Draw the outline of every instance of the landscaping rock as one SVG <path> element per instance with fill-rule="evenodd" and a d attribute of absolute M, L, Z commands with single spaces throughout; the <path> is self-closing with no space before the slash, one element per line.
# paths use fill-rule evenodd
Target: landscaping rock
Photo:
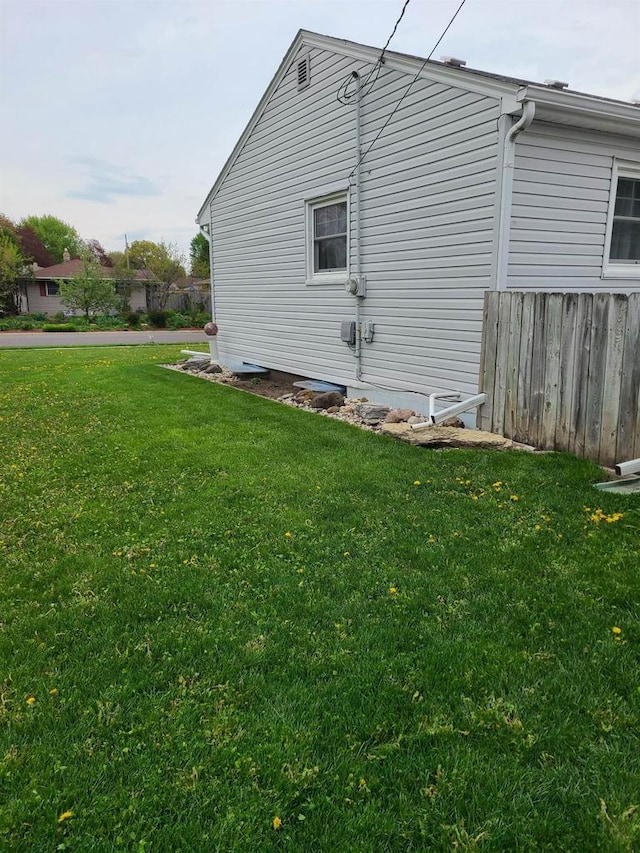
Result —
<path fill-rule="evenodd" d="M 222 373 L 222 367 L 218 364 L 211 363 L 205 368 L 203 372 L 207 374 L 213 374 Z"/>
<path fill-rule="evenodd" d="M 488 449 L 525 449 L 526 446 L 520 445 L 507 438 L 486 431 L 437 426 L 432 426 L 417 430 L 413 430 L 409 424 L 400 423 L 382 425 L 381 433 L 419 446 Z"/>
<path fill-rule="evenodd" d="M 340 407 L 344 405 L 345 399 L 341 393 L 336 391 L 329 391 L 315 395 L 308 405 L 315 409 L 328 409 L 334 407 Z"/>
<path fill-rule="evenodd" d="M 415 411 L 408 409 L 392 409 L 387 415 L 383 422 L 388 423 L 399 423 L 408 421 L 408 419 L 415 415 Z"/>
<path fill-rule="evenodd" d="M 337 406 L 332 406 L 327 409 L 326 410 L 328 414 L 335 414 L 339 412 L 341 408 L 342 407 L 335 405 Z"/>
<path fill-rule="evenodd" d="M 413 415 L 407 419 L 407 424 L 414 424 L 423 423 L 429 419 L 425 416 L 417 415 Z"/>
<path fill-rule="evenodd" d="M 202 358 L 194 357 L 189 359 L 182 365 L 182 369 L 186 371 L 193 372 L 200 372 L 210 365 L 210 358 Z"/>
<path fill-rule="evenodd" d="M 391 410 L 391 407 L 370 403 L 357 403 L 354 408 L 354 413 L 366 424 L 375 425 L 384 420 Z"/>

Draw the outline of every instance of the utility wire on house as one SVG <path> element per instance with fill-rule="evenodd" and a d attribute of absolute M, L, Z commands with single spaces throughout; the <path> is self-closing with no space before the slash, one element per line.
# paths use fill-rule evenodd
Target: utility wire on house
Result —
<path fill-rule="evenodd" d="M 425 67 L 442 41 L 453 24 L 464 5 L 467 0 L 462 0 L 445 28 L 413 78 L 407 86 L 402 95 L 374 138 L 365 151 L 360 154 L 357 162 L 348 176 L 348 180 L 351 181 L 357 169 L 362 163 L 368 155 L 398 110 Z"/>
<path fill-rule="evenodd" d="M 372 90 L 378 78 L 381 69 L 384 64 L 384 56 L 393 38 L 411 0 L 405 0 L 400 14 L 394 25 L 392 31 L 375 64 L 369 73 L 360 84 L 360 96 L 361 100 Z M 358 84 L 350 72 L 338 89 L 337 99 L 342 105 L 347 105 L 354 96 L 358 90 Z"/>

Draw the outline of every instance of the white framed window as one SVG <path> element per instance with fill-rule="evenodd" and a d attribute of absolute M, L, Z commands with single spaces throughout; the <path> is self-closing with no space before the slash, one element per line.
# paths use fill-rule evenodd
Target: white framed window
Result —
<path fill-rule="evenodd" d="M 640 163 L 633 163 L 622 161 L 614 161 L 608 216 L 603 271 L 603 277 L 630 278 L 640 278 Z"/>
<path fill-rule="evenodd" d="M 348 192 L 343 191 L 306 201 L 307 261 L 307 284 L 325 284 L 344 283 L 348 277 L 349 253 L 349 215 Z"/>
<path fill-rule="evenodd" d="M 45 285 L 46 295 L 50 297 L 59 295 L 59 282 L 46 282 Z"/>

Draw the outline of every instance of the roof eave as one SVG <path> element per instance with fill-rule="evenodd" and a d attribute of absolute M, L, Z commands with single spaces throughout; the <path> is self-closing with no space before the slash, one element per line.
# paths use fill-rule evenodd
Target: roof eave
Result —
<path fill-rule="evenodd" d="M 601 131 L 640 138 L 640 107 L 630 103 L 610 101 L 584 94 L 532 85 L 526 85 L 519 90 L 516 97 L 519 102 L 534 101 L 536 105 L 536 119 Z"/>

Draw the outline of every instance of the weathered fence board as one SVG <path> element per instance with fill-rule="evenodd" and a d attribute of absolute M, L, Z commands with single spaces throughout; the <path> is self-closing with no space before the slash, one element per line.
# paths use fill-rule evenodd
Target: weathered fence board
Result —
<path fill-rule="evenodd" d="M 488 396 L 487 403 L 479 411 L 479 422 L 482 427 L 543 448 L 569 451 L 607 466 L 640 456 L 640 294 L 556 294 L 512 291 L 486 294 L 480 387 Z"/>

